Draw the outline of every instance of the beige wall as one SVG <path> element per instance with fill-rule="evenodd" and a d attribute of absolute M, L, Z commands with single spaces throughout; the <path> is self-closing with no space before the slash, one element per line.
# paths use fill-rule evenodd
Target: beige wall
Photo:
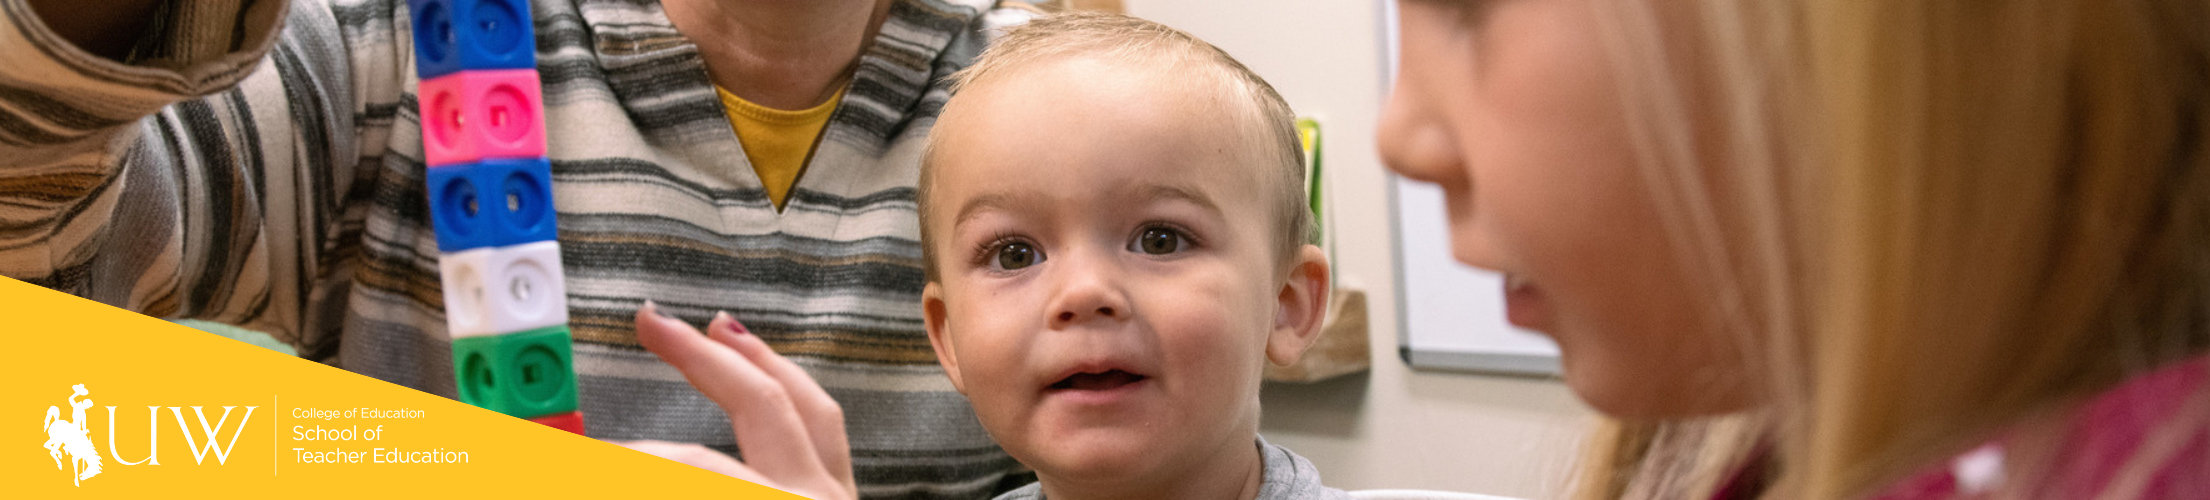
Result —
<path fill-rule="evenodd" d="M 1270 81 L 1302 115 L 1320 118 L 1325 135 L 1326 175 L 1334 185 L 1339 277 L 1344 285 L 1366 289 L 1372 306 L 1373 371 L 1314 385 L 1269 384 L 1263 394 L 1263 435 L 1312 459 L 1330 485 L 1350 489 L 1395 488 L 1437 489 L 1536 498 L 1558 497 L 1591 412 L 1557 381 L 1409 370 L 1396 356 L 1397 324 L 1387 178 L 1374 150 L 1374 125 L 1384 99 L 1380 4 L 1373 0 L 1127 0 L 1127 13 L 1175 26 L 1217 44 Z"/>

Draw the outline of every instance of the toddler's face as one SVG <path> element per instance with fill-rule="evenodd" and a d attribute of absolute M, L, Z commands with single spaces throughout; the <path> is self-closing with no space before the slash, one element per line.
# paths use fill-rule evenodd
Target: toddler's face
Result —
<path fill-rule="evenodd" d="M 963 103 L 939 121 L 935 171 L 927 213 L 940 279 L 924 292 L 929 331 L 948 373 L 971 401 L 984 425 L 1010 453 L 1048 477 L 1105 482 L 1155 478 L 1201 465 L 1225 445 L 1249 450 L 1256 428 L 1258 379 L 1273 336 L 1300 351 L 1311 329 L 1293 325 L 1308 307 L 1284 309 L 1286 278 L 1273 246 L 1270 194 L 1281 173 L 1252 147 L 1254 136 L 1213 85 L 1167 82 L 1164 75 L 1078 59 L 1040 64 L 963 92 Z M 1325 263 L 1311 250 L 1312 263 L 1293 268 L 1325 276 Z"/>

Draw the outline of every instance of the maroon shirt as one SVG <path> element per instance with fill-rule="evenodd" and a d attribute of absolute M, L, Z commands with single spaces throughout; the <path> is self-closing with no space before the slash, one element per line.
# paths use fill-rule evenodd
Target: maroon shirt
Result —
<path fill-rule="evenodd" d="M 1879 500 L 1937 500 L 1987 498 L 2006 481 L 2036 481 L 2027 488 L 2045 498 L 2094 498 L 2103 493 L 2135 493 L 2120 498 L 2159 499 L 2210 499 L 2210 397 L 2205 396 L 2205 384 L 2210 384 L 2210 355 L 2202 355 L 2128 380 L 2091 398 L 2073 411 L 2052 472 L 2032 478 L 2007 478 L 2002 467 L 2004 440 L 1996 439 L 1890 485 L 1872 498 Z M 1715 494 L 1713 500 L 1745 500 L 1757 498 L 1769 487 L 1765 453 L 1759 453 Z M 2127 475 L 2130 462 L 2143 460 L 2150 465 L 2146 472 Z"/>

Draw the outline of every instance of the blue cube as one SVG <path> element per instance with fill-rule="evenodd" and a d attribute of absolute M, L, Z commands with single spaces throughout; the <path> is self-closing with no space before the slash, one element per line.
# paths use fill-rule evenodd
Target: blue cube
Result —
<path fill-rule="evenodd" d="M 427 183 L 432 223 L 440 251 L 448 253 L 477 248 L 507 246 L 533 242 L 555 240 L 557 236 L 557 218 L 552 201 L 549 161 L 542 158 L 528 159 L 496 159 L 464 164 L 428 168 Z"/>
<path fill-rule="evenodd" d="M 418 76 L 425 80 L 463 70 L 478 69 L 529 69 L 535 67 L 535 39 L 530 7 L 527 0 L 408 0 L 413 20 L 413 34 Z"/>

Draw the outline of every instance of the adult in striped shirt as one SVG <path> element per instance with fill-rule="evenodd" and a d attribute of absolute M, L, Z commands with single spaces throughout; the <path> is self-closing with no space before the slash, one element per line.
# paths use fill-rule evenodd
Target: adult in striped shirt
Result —
<path fill-rule="evenodd" d="M 594 438 L 698 443 L 734 455 L 737 441 L 725 413 L 635 340 L 633 317 L 648 299 L 664 314 L 696 325 L 725 310 L 823 386 L 849 421 L 850 466 L 860 496 L 872 498 L 978 498 L 1029 480 L 990 439 L 934 362 L 918 306 L 923 277 L 913 199 L 919 152 L 946 94 L 943 77 L 969 64 L 993 26 L 1025 18 L 981 0 L 825 0 L 810 2 L 725 0 L 537 0 L 532 5 L 582 407 Z M 409 17 L 400 0 L 0 0 L 0 238 L 0 274 L 159 317 L 206 319 L 271 332 L 314 360 L 444 396 L 454 394 L 433 234 L 429 229 Z M 797 121 L 743 121 L 742 107 L 799 111 Z"/>

